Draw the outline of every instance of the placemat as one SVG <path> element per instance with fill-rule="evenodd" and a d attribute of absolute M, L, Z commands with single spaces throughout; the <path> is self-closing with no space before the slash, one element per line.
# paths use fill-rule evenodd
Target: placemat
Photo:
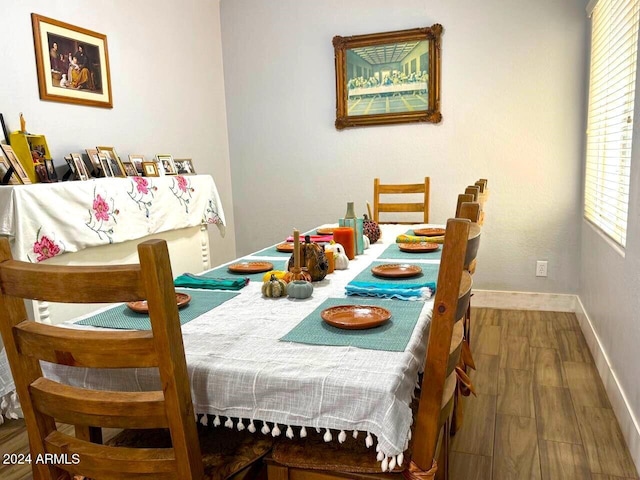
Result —
<path fill-rule="evenodd" d="M 390 351 L 404 351 L 409 341 L 425 302 L 408 302 L 393 300 L 366 298 L 329 298 L 279 340 L 290 342 L 316 345 L 339 346 L 351 346 L 366 349 Z M 391 312 L 392 316 L 390 320 L 384 324 L 374 328 L 362 330 L 347 330 L 331 326 L 322 320 L 320 314 L 324 309 L 339 305 L 372 305 L 385 308 Z"/>
<path fill-rule="evenodd" d="M 393 243 L 387 247 L 384 251 L 378 258 L 381 259 L 394 259 L 409 260 L 413 259 L 420 260 L 437 260 L 441 259 L 442 251 L 442 245 L 439 245 L 438 250 L 432 252 L 422 253 L 412 253 L 401 251 L 397 243 Z"/>
<path fill-rule="evenodd" d="M 423 270 L 420 274 L 409 278 L 386 278 L 374 276 L 371 272 L 372 267 L 393 263 L 411 263 L 409 262 L 401 262 L 373 261 L 370 266 L 358 274 L 352 281 L 353 282 L 380 283 L 384 285 L 388 285 L 395 284 L 400 285 L 420 284 L 428 282 L 433 282 L 437 285 L 437 281 L 439 269 L 439 264 L 433 263 L 415 264 Z"/>
<path fill-rule="evenodd" d="M 151 330 L 149 315 L 134 312 L 125 305 L 122 304 L 77 322 L 75 324 L 118 329 Z M 206 312 L 237 296 L 239 292 L 201 290 L 175 290 L 191 295 L 191 300 L 189 304 L 179 310 L 180 320 L 180 324 L 183 325 Z"/>
<path fill-rule="evenodd" d="M 228 265 L 223 265 L 225 266 L 218 267 L 201 275 L 201 276 L 209 278 L 224 277 L 247 277 L 254 281 L 261 281 L 266 272 L 261 272 L 252 274 L 242 273 L 233 273 L 228 270 Z M 235 260 L 232 264 L 237 263 L 257 261 L 267 261 L 273 264 L 273 270 L 285 270 L 285 266 L 288 260 L 276 260 L 268 258 L 261 258 L 257 256 L 250 256 Z"/>
<path fill-rule="evenodd" d="M 281 252 L 276 249 L 276 246 L 271 246 L 257 252 L 250 256 L 253 257 L 276 257 L 289 258 L 292 254 L 292 252 Z M 284 241 L 281 243 L 285 243 Z"/>

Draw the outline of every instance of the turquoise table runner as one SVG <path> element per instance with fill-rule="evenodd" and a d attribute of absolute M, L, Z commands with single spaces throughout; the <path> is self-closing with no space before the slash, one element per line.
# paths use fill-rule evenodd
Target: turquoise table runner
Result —
<path fill-rule="evenodd" d="M 201 275 L 206 278 L 221 278 L 225 277 L 230 278 L 243 277 L 247 277 L 251 279 L 251 281 L 262 281 L 262 278 L 266 272 L 250 274 L 244 273 L 233 273 L 228 270 L 228 265 L 218 267 L 208 272 Z M 257 257 L 246 257 L 237 260 L 231 263 L 237 263 L 257 261 L 263 261 L 272 263 L 274 266 L 273 270 L 285 270 L 285 265 L 288 260 L 282 260 L 264 259 Z"/>
<path fill-rule="evenodd" d="M 329 298 L 284 336 L 279 339 L 283 341 L 316 345 L 339 346 L 351 346 L 365 349 L 391 351 L 405 351 L 424 304 L 423 302 L 408 302 L 393 300 L 366 298 Z M 391 312 L 392 316 L 390 320 L 384 324 L 374 328 L 362 330 L 349 330 L 333 327 L 322 320 L 320 314 L 324 309 L 339 305 L 372 305 L 385 308 Z"/>
<path fill-rule="evenodd" d="M 420 260 L 440 260 L 442 253 L 442 245 L 439 246 L 438 250 L 426 253 L 410 253 L 401 251 L 397 243 L 393 243 L 387 247 L 383 253 L 377 258 L 382 259 L 393 259 L 409 261 L 413 259 Z"/>
<path fill-rule="evenodd" d="M 417 264 L 422 270 L 421 274 L 407 278 L 386 278 L 374 276 L 371 272 L 371 269 L 379 265 L 392 264 L 411 264 L 411 262 L 400 262 L 378 261 L 373 261 L 370 266 L 358 274 L 352 281 L 353 282 L 379 283 L 383 285 L 396 285 L 400 286 L 404 285 L 419 284 L 430 282 L 437 284 L 437 280 L 439 269 L 439 264 L 431 263 Z"/>
<path fill-rule="evenodd" d="M 119 305 L 112 308 L 77 322 L 75 324 L 118 329 L 147 330 L 151 330 L 151 326 L 148 314 L 138 313 L 134 312 L 125 305 Z M 191 295 L 191 300 L 189 304 L 179 310 L 180 320 L 181 326 L 206 312 L 237 296 L 239 292 L 201 290 L 176 290 Z"/>

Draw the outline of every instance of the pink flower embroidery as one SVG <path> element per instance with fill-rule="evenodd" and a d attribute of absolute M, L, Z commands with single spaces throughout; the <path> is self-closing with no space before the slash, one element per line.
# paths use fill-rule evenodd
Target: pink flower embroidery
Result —
<path fill-rule="evenodd" d="M 179 189 L 186 193 L 187 190 L 187 180 L 182 176 L 177 176 L 177 181 Z"/>
<path fill-rule="evenodd" d="M 133 178 L 134 180 L 137 185 L 137 189 L 139 193 L 146 194 L 149 192 L 148 187 L 148 181 L 143 177 L 134 176 Z"/>
<path fill-rule="evenodd" d="M 109 207 L 106 201 L 99 195 L 97 195 L 93 203 L 93 211 L 94 209 L 96 219 L 98 220 L 109 221 Z"/>
<path fill-rule="evenodd" d="M 37 255 L 37 261 L 39 262 L 49 258 L 52 258 L 60 253 L 60 248 L 50 239 L 46 236 L 42 236 L 42 238 L 34 243 L 33 250 Z"/>

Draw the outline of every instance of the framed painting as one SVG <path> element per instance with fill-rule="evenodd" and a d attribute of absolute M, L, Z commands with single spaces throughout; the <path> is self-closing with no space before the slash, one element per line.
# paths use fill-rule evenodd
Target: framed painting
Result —
<path fill-rule="evenodd" d="M 336 87 L 336 116 L 335 127 L 339 130 L 350 127 L 418 122 L 437 123 L 441 122 L 440 100 L 441 36 L 443 27 L 437 23 L 430 27 L 345 37 L 335 35 L 333 42 L 335 53 Z"/>
<path fill-rule="evenodd" d="M 106 35 L 36 14 L 31 13 L 40 99 L 44 100 L 107 108 L 113 108 L 110 78 L 109 61 Z"/>
<path fill-rule="evenodd" d="M 0 144 L 0 148 L 1 148 L 10 165 L 19 179 L 22 184 L 30 184 L 32 183 L 23 167 L 11 146 L 4 144 Z"/>

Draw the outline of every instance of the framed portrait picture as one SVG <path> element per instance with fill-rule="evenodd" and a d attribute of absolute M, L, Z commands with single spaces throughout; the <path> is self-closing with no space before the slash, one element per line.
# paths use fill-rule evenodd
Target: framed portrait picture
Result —
<path fill-rule="evenodd" d="M 129 161 L 134 164 L 134 165 L 139 173 L 141 174 L 145 173 L 143 171 L 142 164 L 145 160 L 145 159 L 144 155 L 131 155 L 130 153 L 129 157 Z"/>
<path fill-rule="evenodd" d="M 123 161 L 122 163 L 124 167 L 125 172 L 127 176 L 140 176 L 140 175 L 135 166 L 132 162 L 127 161 Z"/>
<path fill-rule="evenodd" d="M 104 153 L 99 152 L 98 154 L 98 158 L 100 163 L 101 168 L 105 177 L 112 177 L 114 176 L 113 172 L 111 168 L 111 164 L 110 160 L 106 154 Z"/>
<path fill-rule="evenodd" d="M 30 184 L 32 183 L 22 165 L 18 159 L 16 155 L 11 146 L 4 144 L 0 144 L 0 148 L 1 148 L 11 167 L 13 167 L 15 173 L 19 179 L 22 184 Z"/>
<path fill-rule="evenodd" d="M 80 180 L 85 181 L 90 178 L 85 164 L 80 153 L 72 153 L 71 156 L 77 175 Z"/>
<path fill-rule="evenodd" d="M 159 176 L 158 165 L 155 161 L 148 162 L 144 161 L 146 162 L 142 162 L 143 172 L 144 176 L 151 177 L 157 177 Z"/>
<path fill-rule="evenodd" d="M 350 127 L 417 122 L 438 123 L 443 119 L 440 110 L 440 46 L 443 27 L 438 24 L 428 27 L 382 33 L 343 37 L 335 35 L 333 42 L 335 53 L 336 85 L 336 116 L 335 127 L 339 130 Z"/>
<path fill-rule="evenodd" d="M 105 146 L 98 146 L 97 148 L 99 152 L 105 154 L 109 161 L 110 169 L 114 177 L 126 177 L 125 169 L 118 155 L 113 147 Z"/>
<path fill-rule="evenodd" d="M 92 172 L 90 172 L 93 176 L 97 177 L 102 176 L 102 169 L 98 155 L 98 150 L 94 148 L 90 148 L 85 150 L 89 160 L 91 167 Z"/>
<path fill-rule="evenodd" d="M 4 156 L 5 155 L 0 155 L 0 184 L 13 185 L 17 185 L 21 184 L 21 182 L 17 175 L 12 171 L 11 175 L 6 178 L 11 167 L 8 161 Z"/>
<path fill-rule="evenodd" d="M 196 174 L 193 164 L 191 159 L 173 159 L 176 167 L 177 174 L 184 175 Z"/>
<path fill-rule="evenodd" d="M 113 108 L 111 89 L 109 63 L 106 35 L 80 27 L 32 13 L 32 22 L 40 98 L 44 100 L 107 108 Z"/>
<path fill-rule="evenodd" d="M 45 157 L 44 162 L 47 174 L 47 176 L 50 182 L 57 182 L 58 180 L 57 172 L 56 171 L 55 166 L 52 159 L 46 159 Z"/>
<path fill-rule="evenodd" d="M 157 162 L 161 165 L 163 173 L 167 175 L 176 175 L 177 173 L 176 167 L 173 159 L 172 155 L 164 154 L 157 154 L 156 156 Z"/>

